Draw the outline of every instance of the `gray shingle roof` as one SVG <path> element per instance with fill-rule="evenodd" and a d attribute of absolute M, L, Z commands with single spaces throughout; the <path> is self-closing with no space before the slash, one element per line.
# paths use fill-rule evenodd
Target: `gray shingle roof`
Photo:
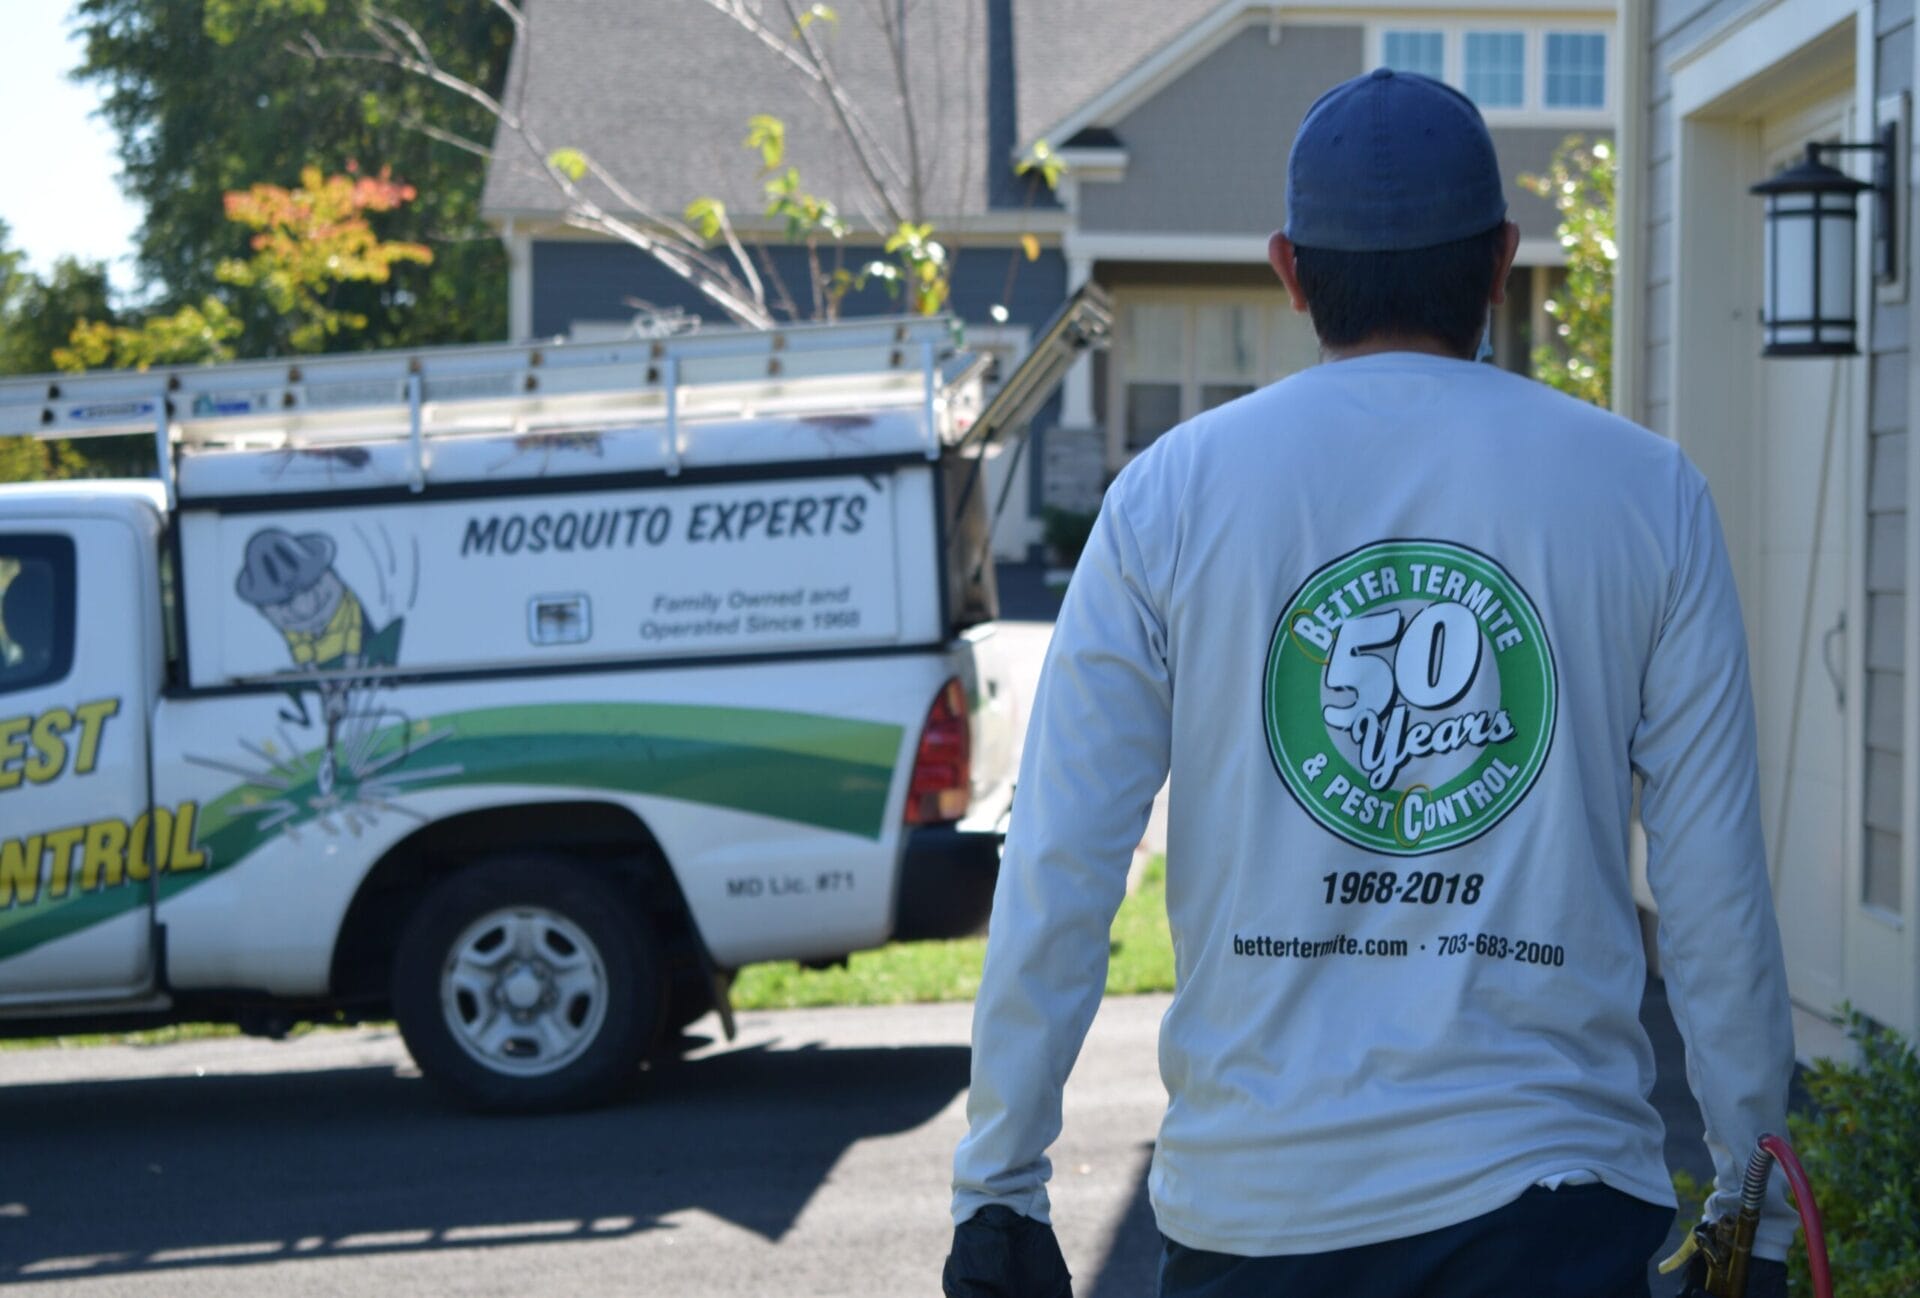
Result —
<path fill-rule="evenodd" d="M 643 200 L 676 214 L 696 196 L 718 196 L 737 214 L 759 214 L 765 205 L 759 155 L 742 147 L 750 115 L 768 113 L 787 123 L 787 162 L 799 169 L 805 187 L 848 205 L 865 190 L 859 170 L 827 108 L 799 70 L 698 0 L 534 0 L 528 11 L 529 35 L 508 82 L 508 104 L 524 90 L 526 117 L 547 148 L 577 147 L 591 155 Z M 909 9 L 911 96 L 925 156 L 929 210 L 942 215 L 979 213 L 987 206 L 986 6 L 976 0 L 916 0 Z M 885 41 L 864 10 L 876 0 L 840 0 L 841 21 L 826 33 L 834 59 L 856 102 L 868 111 L 878 134 L 905 166 L 906 134 Z M 492 214 L 557 212 L 560 197 L 526 148 L 502 131 L 483 202 Z"/>
<path fill-rule="evenodd" d="M 758 156 L 741 147 L 750 114 L 769 113 L 788 123 L 788 157 L 810 189 L 848 203 L 865 189 L 855 163 L 828 111 L 795 68 L 699 0 L 530 0 L 528 37 L 509 78 L 508 103 L 524 93 L 524 113 L 547 148 L 576 147 L 588 152 L 645 201 L 677 214 L 694 197 L 713 194 L 738 215 L 758 214 L 765 205 Z M 907 0 L 911 99 L 928 159 L 928 211 L 948 221 L 1020 201 L 1005 171 L 1012 146 L 1037 137 L 1221 4 L 1222 0 Z M 896 0 L 839 0 L 840 20 L 827 34 L 844 82 L 903 164 L 906 141 L 892 71 L 871 7 Z M 519 142 L 502 131 L 485 191 L 484 210 L 493 215 L 558 213 L 562 202 L 542 170 Z"/>
<path fill-rule="evenodd" d="M 1017 62 L 1018 133 L 1023 144 L 1034 141 L 1224 4 L 1228 0 L 1012 0 Z"/>

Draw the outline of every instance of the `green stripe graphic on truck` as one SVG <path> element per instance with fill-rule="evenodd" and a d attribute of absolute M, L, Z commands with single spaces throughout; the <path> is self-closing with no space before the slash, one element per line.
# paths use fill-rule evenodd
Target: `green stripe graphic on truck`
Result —
<path fill-rule="evenodd" d="M 610 703 L 518 706 L 472 710 L 366 728 L 340 727 L 330 781 L 323 778 L 325 753 L 319 748 L 291 755 L 264 741 L 216 755 L 219 768 L 258 767 L 257 775 L 207 802 L 163 809 L 154 816 L 155 847 L 81 869 L 82 845 L 74 845 L 69 869 L 42 868 L 29 896 L 23 870 L 0 882 L 0 960 L 144 905 L 149 873 L 157 873 L 162 900 L 246 859 L 262 845 L 283 834 L 349 838 L 389 817 L 402 816 L 409 793 L 462 786 L 507 785 L 653 795 L 877 839 L 904 729 L 895 725 L 794 712 L 687 705 Z M 42 839 L 52 825 L 0 845 L 16 863 L 52 850 Z M 149 838 L 142 823 L 139 834 L 122 825 L 121 840 Z"/>

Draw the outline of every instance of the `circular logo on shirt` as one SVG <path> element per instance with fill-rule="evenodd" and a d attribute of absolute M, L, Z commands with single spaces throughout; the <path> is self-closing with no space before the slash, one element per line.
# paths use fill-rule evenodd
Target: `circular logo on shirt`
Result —
<path fill-rule="evenodd" d="M 1366 546 L 1320 567 L 1294 593 L 1273 631 L 1261 693 L 1270 754 L 1280 777 L 1308 814 L 1343 840 L 1379 854 L 1418 855 L 1458 846 L 1485 834 L 1523 800 L 1545 763 L 1554 730 L 1558 689 L 1552 652 L 1533 601 L 1497 561 L 1464 546 L 1429 540 L 1392 540 Z"/>

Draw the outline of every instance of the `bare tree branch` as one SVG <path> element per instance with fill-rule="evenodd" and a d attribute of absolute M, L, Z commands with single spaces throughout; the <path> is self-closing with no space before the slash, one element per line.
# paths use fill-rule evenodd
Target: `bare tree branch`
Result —
<path fill-rule="evenodd" d="M 400 125 L 438 141 L 490 160 L 493 155 L 490 147 L 455 133 L 433 125 L 416 115 L 408 115 L 398 119 Z"/>
<path fill-rule="evenodd" d="M 710 7 L 730 19 L 792 65 L 811 81 L 818 82 L 824 79 L 821 70 L 772 28 L 766 24 L 740 0 L 702 0 Z"/>
<path fill-rule="evenodd" d="M 428 65 L 438 67 L 437 62 L 423 39 L 412 25 L 389 11 L 369 10 L 363 11 L 363 23 L 370 19 L 383 22 L 399 33 L 420 60 Z"/>
<path fill-rule="evenodd" d="M 970 74 L 974 69 L 965 69 L 960 79 L 962 90 L 962 120 L 965 124 L 959 156 L 958 179 L 954 212 L 965 213 L 973 196 L 970 189 L 975 150 L 978 145 L 981 116 L 977 110 L 976 91 L 976 77 Z M 984 49 L 983 42 L 977 41 L 975 23 L 982 7 L 970 4 L 963 8 L 962 50 L 973 51 Z M 945 103 L 943 81 L 942 93 L 936 96 L 936 102 Z M 935 59 L 935 66 L 944 69 L 946 61 Z"/>
<path fill-rule="evenodd" d="M 882 32 L 887 40 L 908 151 L 909 207 L 912 219 L 917 223 L 925 219 L 924 186 L 918 135 L 914 116 L 907 69 L 907 56 L 904 14 L 890 5 L 887 0 L 879 0 L 876 6 Z"/>
<path fill-rule="evenodd" d="M 784 279 L 773 261 L 765 244 L 755 244 L 755 250 L 767 279 L 774 287 L 777 296 L 783 308 L 792 319 L 799 320 L 804 318 L 798 308 Z"/>
<path fill-rule="evenodd" d="M 881 167 L 889 167 L 900 182 L 898 165 L 849 99 L 824 52 L 791 0 L 780 0 L 799 42 L 797 48 L 741 0 L 703 0 L 709 7 L 727 17 L 800 70 L 824 95 L 825 104 L 839 125 L 870 191 L 887 216 L 883 229 L 905 219 L 903 197 L 880 173 Z"/>
<path fill-rule="evenodd" d="M 908 185 L 907 178 L 897 159 L 851 97 L 832 66 L 829 53 L 813 34 L 810 24 L 802 22 L 793 0 L 781 0 L 799 43 L 820 70 L 820 85 L 829 95 L 829 105 L 864 169 L 885 168 L 896 187 Z M 890 216 L 896 224 L 901 218 L 897 195 L 882 188 Z"/>
<path fill-rule="evenodd" d="M 744 248 L 724 207 L 720 207 L 718 218 L 719 225 L 736 263 L 740 268 L 756 299 L 765 302 L 765 288 Z"/>
<path fill-rule="evenodd" d="M 492 0 L 493 5 L 503 13 L 513 25 L 516 43 L 526 36 L 528 28 L 523 11 L 510 0 Z"/>
<path fill-rule="evenodd" d="M 682 249 L 655 238 L 642 228 L 620 220 L 601 210 L 589 211 L 574 210 L 566 213 L 562 220 L 568 225 L 617 237 L 652 256 L 668 269 L 685 279 L 739 322 L 754 328 L 771 328 L 775 322 L 760 304 L 745 296 L 729 292 L 692 262 Z"/>
<path fill-rule="evenodd" d="M 512 129 L 520 130 L 519 121 L 491 96 L 478 87 L 441 69 L 435 64 L 426 63 L 397 52 L 342 50 L 329 48 L 311 32 L 305 32 L 302 38 L 305 56 L 318 60 L 377 63 L 397 67 L 440 85 L 476 102 Z"/>
<path fill-rule="evenodd" d="M 315 60 L 376 63 L 399 68 L 478 103 L 522 142 L 532 157 L 568 201 L 563 220 L 570 225 L 614 236 L 655 258 L 739 322 L 764 329 L 773 325 L 757 275 L 744 282 L 702 248 L 696 234 L 682 222 L 648 209 L 588 158 L 588 167 L 600 181 L 644 218 L 665 227 L 658 233 L 611 215 L 555 163 L 553 155 L 518 112 L 513 112 L 476 85 L 442 69 L 409 23 L 369 4 L 361 12 L 363 26 L 380 49 L 348 50 L 330 48 L 311 32 L 303 33 L 303 47 L 296 50 Z M 508 0 L 494 0 L 505 10 Z"/>
<path fill-rule="evenodd" d="M 648 221 L 664 227 L 689 245 L 703 247 L 704 241 L 697 231 L 680 219 L 659 210 L 642 200 L 614 177 L 592 156 L 583 152 L 579 154 L 587 172 L 602 183 L 616 200 Z"/>

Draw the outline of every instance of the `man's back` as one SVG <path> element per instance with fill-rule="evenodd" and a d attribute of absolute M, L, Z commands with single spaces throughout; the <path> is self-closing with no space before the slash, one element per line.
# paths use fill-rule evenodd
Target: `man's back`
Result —
<path fill-rule="evenodd" d="M 1320 366 L 1182 426 L 1138 459 L 1108 494 L 1106 550 L 1069 598 L 1058 633 L 1074 652 L 1051 663 L 1028 769 L 1074 772 L 1124 788 L 1158 781 L 1143 703 L 1164 689 L 1171 771 L 1167 891 L 1180 986 L 1162 1033 L 1161 1066 L 1171 1099 L 1151 1177 L 1155 1209 L 1165 1234 L 1190 1247 L 1251 1255 L 1334 1249 L 1417 1233 L 1479 1215 L 1543 1180 L 1587 1173 L 1647 1201 L 1672 1203 L 1650 1090 L 1652 1059 L 1635 1015 L 1645 971 L 1628 871 L 1630 763 L 1716 796 L 1647 810 L 1662 856 L 1685 864 L 1657 882 L 1674 908 L 1725 907 L 1727 889 L 1764 882 L 1749 744 L 1750 715 L 1741 627 L 1703 480 L 1670 443 L 1524 379 L 1450 358 L 1391 352 Z M 1046 932 L 1047 963 L 1085 960 L 1059 932 L 1066 893 L 1098 882 L 1041 868 L 1032 891 L 995 909 L 995 938 L 1018 948 L 1023 928 Z M 1037 852 L 1106 835 L 1113 827 L 1073 822 L 1086 803 L 1024 779 L 1018 816 Z M 1136 704 L 1116 709 L 1104 676 L 1138 657 L 1164 662 L 1164 682 L 1139 681 Z M 1742 1078 L 1721 1078 L 1735 1109 L 1751 1100 Z"/>
<path fill-rule="evenodd" d="M 1450 87 L 1383 69 L 1330 90 L 1307 115 L 1289 162 L 1288 229 L 1270 240 L 1270 258 L 1297 308 L 1310 310 L 1327 362 L 1169 432 L 1115 480 L 1069 589 L 1034 706 L 976 1011 L 969 1133 L 955 1155 L 953 1293 L 1009 1217 L 1047 1220 L 1045 1150 L 1060 1129 L 1060 1092 L 1099 1000 L 1109 924 L 1154 791 L 1171 771 L 1167 880 L 1178 980 L 1159 1053 L 1170 1100 L 1150 1181 L 1170 1295 L 1327 1291 L 1325 1276 L 1365 1293 L 1645 1293 L 1643 1267 L 1672 1203 L 1638 1009 L 1645 969 L 1627 859 L 1635 771 L 1669 989 L 1717 1167 L 1711 1213 L 1729 1212 L 1746 1150 L 1782 1118 L 1792 1045 L 1759 824 L 1745 634 L 1718 523 L 1701 477 L 1670 442 L 1524 379 L 1469 361 L 1517 248 L 1490 139 L 1474 107 Z M 1759 1229 L 1760 1257 L 1783 1256 L 1791 1219 L 1776 1195 Z M 1530 1258 L 1541 1247 L 1567 1263 L 1553 1285 Z"/>
<path fill-rule="evenodd" d="M 1168 897 L 1183 975 L 1161 1051 L 1171 1097 L 1153 1189 L 1164 1230 L 1192 1246 L 1247 1254 L 1344 1247 L 1440 1226 L 1493 1208 L 1545 1176 L 1589 1170 L 1646 1200 L 1668 1199 L 1659 1120 L 1646 1100 L 1653 1065 L 1634 1012 L 1645 973 L 1627 865 L 1631 781 L 1626 759 L 1640 716 L 1640 688 L 1684 553 L 1703 484 L 1671 444 L 1530 382 L 1458 360 L 1397 352 L 1321 366 L 1195 422 L 1149 454 L 1115 491 L 1163 604 L 1173 690 Z M 1733 834 L 1752 806 L 1719 808 Z"/>

